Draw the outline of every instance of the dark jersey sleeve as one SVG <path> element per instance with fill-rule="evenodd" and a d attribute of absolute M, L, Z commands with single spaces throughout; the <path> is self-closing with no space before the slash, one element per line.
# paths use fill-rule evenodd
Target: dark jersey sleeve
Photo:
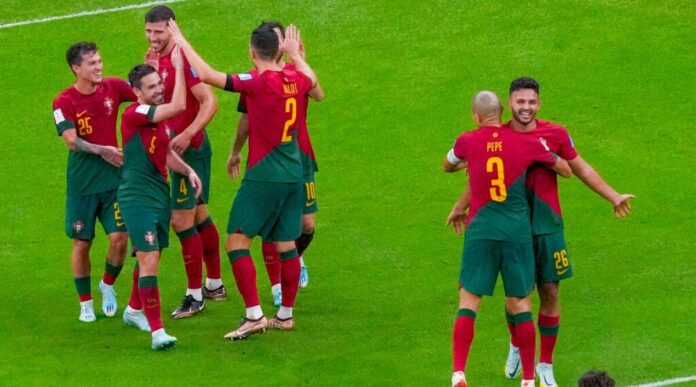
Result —
<path fill-rule="evenodd" d="M 66 96 L 58 96 L 53 103 L 53 113 L 55 125 L 58 135 L 61 136 L 65 130 L 71 129 L 75 129 L 75 113 L 71 102 Z"/>
<path fill-rule="evenodd" d="M 244 93 L 241 93 L 240 96 L 237 107 L 237 111 L 240 113 L 246 114 L 248 113 L 246 105 L 246 98 Z"/>
<path fill-rule="evenodd" d="M 229 75 L 228 73 L 226 83 L 224 88 L 226 91 L 244 93 L 254 93 L 255 90 L 258 83 L 258 76 L 255 76 L 249 73 L 241 73 L 243 74 Z"/>

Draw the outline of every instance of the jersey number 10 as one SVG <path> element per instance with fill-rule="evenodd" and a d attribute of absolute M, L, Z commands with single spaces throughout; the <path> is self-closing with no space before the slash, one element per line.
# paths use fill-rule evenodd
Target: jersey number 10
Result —
<path fill-rule="evenodd" d="M 487 160 L 486 167 L 486 172 L 493 173 L 495 167 L 496 177 L 491 180 L 491 186 L 489 190 L 491 199 L 497 202 L 502 202 L 506 200 L 507 194 L 506 188 L 504 182 L 504 169 L 503 160 L 499 157 L 492 157 Z"/>

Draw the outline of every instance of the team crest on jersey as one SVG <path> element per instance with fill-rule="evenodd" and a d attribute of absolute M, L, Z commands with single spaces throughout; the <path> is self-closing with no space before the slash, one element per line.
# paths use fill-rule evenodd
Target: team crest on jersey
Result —
<path fill-rule="evenodd" d="M 166 82 L 167 76 L 168 78 L 168 73 L 167 69 L 163 69 L 160 75 L 161 75 L 162 81 L 165 82 Z"/>
<path fill-rule="evenodd" d="M 155 239 L 155 235 L 150 231 L 148 231 L 145 235 L 145 240 L 150 246 L 154 246 Z"/>
<path fill-rule="evenodd" d="M 548 147 L 546 139 L 542 137 L 540 137 L 539 140 L 547 151 L 550 151 L 550 148 Z"/>
<path fill-rule="evenodd" d="M 104 106 L 107 110 L 107 114 L 110 115 L 111 115 L 114 109 L 114 102 L 110 97 L 106 97 L 104 100 Z"/>
<path fill-rule="evenodd" d="M 79 234 L 84 228 L 84 224 L 82 221 L 78 220 L 79 221 L 74 222 L 72 226 L 72 227 L 75 232 Z"/>

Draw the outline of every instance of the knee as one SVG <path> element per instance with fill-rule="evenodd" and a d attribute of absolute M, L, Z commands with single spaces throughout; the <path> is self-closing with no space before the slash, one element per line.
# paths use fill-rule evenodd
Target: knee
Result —
<path fill-rule="evenodd" d="M 314 214 L 309 215 L 303 216 L 302 221 L 302 232 L 305 234 L 311 234 L 314 232 L 315 224 L 315 218 Z"/>
<path fill-rule="evenodd" d="M 73 253 L 79 256 L 84 256 L 88 258 L 91 245 L 91 241 L 79 240 L 75 239 L 74 241 L 73 239 Z"/>
<path fill-rule="evenodd" d="M 558 304 L 559 292 L 559 288 L 557 283 L 548 283 L 542 285 L 539 289 L 539 293 L 542 304 L 546 306 L 554 306 Z"/>
<path fill-rule="evenodd" d="M 119 251 L 126 252 L 128 245 L 128 235 L 125 233 L 114 233 L 109 236 L 110 245 L 112 249 Z"/>
<path fill-rule="evenodd" d="M 172 211 L 171 225 L 175 232 L 180 232 L 188 229 L 193 227 L 193 223 L 194 217 L 192 211 L 187 210 L 185 211 Z"/>

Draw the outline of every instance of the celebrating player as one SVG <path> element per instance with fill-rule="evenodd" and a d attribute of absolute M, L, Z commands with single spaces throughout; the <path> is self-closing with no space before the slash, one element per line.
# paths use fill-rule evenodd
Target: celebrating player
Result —
<path fill-rule="evenodd" d="M 516 322 L 515 331 L 520 348 L 524 375 L 522 386 L 534 386 L 535 333 L 531 313 L 530 297 L 534 284 L 534 268 L 529 209 L 526 199 L 524 180 L 526 169 L 535 162 L 552 166 L 560 171 L 563 165 L 539 140 L 500 127 L 502 107 L 498 98 L 493 92 L 483 91 L 476 95 L 473 102 L 473 116 L 480 129 L 462 134 L 457 140 L 445 159 L 444 165 L 445 171 L 452 172 L 461 169 L 459 164 L 466 160 L 471 190 L 471 210 L 466 219 L 466 232 L 460 279 L 459 309 L 453 335 L 454 372 L 452 378 L 452 386 L 466 386 L 465 367 L 474 332 L 474 321 L 483 295 L 492 295 L 498 273 L 502 275 L 505 291 L 507 308 L 512 311 Z"/>
<path fill-rule="evenodd" d="M 71 257 L 74 280 L 80 302 L 80 321 L 91 322 L 96 320 L 91 292 L 91 285 L 89 253 L 95 234 L 95 221 L 97 216 L 109 238 L 109 247 L 107 251 L 105 272 L 99 286 L 102 296 L 102 310 L 106 316 L 114 316 L 117 310 L 117 300 L 113 285 L 121 270 L 126 254 L 128 238 L 117 200 L 117 191 L 123 156 L 117 147 L 116 124 L 119 105 L 124 102 L 136 100 L 129 85 L 121 79 L 102 76 L 103 64 L 96 45 L 90 42 L 79 42 L 69 48 L 66 55 L 68 65 L 76 77 L 75 83 L 60 93 L 53 102 L 53 114 L 58 133 L 70 149 L 67 170 L 67 195 L 65 233 L 74 241 Z"/>
<path fill-rule="evenodd" d="M 304 288 L 308 286 L 309 278 L 307 267 L 304 262 L 303 253 L 312 241 L 314 236 L 314 229 L 316 214 L 318 210 L 314 174 L 318 169 L 312 145 L 310 139 L 305 120 L 299 121 L 298 144 L 300 148 L 304 180 L 305 200 L 302 219 L 302 233 L 299 238 L 295 240 L 301 264 L 300 287 Z M 244 93 L 241 93 L 237 109 L 241 113 L 231 154 L 228 163 L 228 173 L 231 179 L 239 177 L 239 168 L 241 160 L 240 153 L 248 137 L 248 119 Z M 265 241 L 262 244 L 262 251 L 265 265 L 271 284 L 271 290 L 275 306 L 280 306 L 282 298 L 280 267 L 280 256 L 274 243 Z M 267 22 L 277 34 L 282 48 L 285 31 L 279 22 Z M 315 87 L 309 92 L 309 97 L 318 102 L 324 99 L 324 94 L 318 82 Z M 283 68 L 294 69 L 294 64 L 283 61 L 281 56 L 278 63 Z M 299 118 L 306 117 L 306 109 L 310 100 L 306 99 L 303 104 L 305 111 L 298 116 Z M 300 41 L 300 55 L 305 58 L 304 44 Z"/>
<path fill-rule="evenodd" d="M 298 123 L 304 118 L 298 116 L 305 111 L 301 105 L 316 82 L 316 76 L 299 53 L 299 31 L 292 25 L 287 28 L 284 48 L 297 70 L 281 68 L 278 62 L 279 54 L 279 37 L 270 25 L 262 24 L 251 33 L 250 55 L 257 70 L 232 76 L 215 70 L 202 60 L 185 39 L 174 22 L 169 25 L 175 40 L 182 48 L 202 80 L 207 83 L 229 91 L 245 93 L 249 122 L 249 154 L 246 173 L 233 204 L 228 225 L 227 249 L 238 288 L 245 302 L 246 316 L 238 328 L 228 333 L 225 338 L 236 340 L 264 331 L 267 326 L 283 330 L 293 329 L 294 325 L 292 310 L 297 292 L 300 272 L 299 258 L 294 240 L 299 237 L 303 196 L 301 162 L 297 143 Z M 275 317 L 267 321 L 259 304 L 255 269 L 248 250 L 255 235 L 261 235 L 265 240 L 275 242 L 281 257 L 282 304 Z"/>
<path fill-rule="evenodd" d="M 202 193 L 201 182 L 195 171 L 182 160 L 170 145 L 170 133 L 164 122 L 186 110 L 186 93 L 184 60 L 176 47 L 170 57 L 175 70 L 175 83 L 171 103 L 164 103 L 164 82 L 154 68 L 146 64 L 139 65 L 132 69 L 128 77 L 138 101 L 127 108 L 123 114 L 121 125 L 124 153 L 124 171 L 118 194 L 124 219 L 137 255 L 139 267 L 139 278 L 137 291 L 142 305 L 137 305 L 137 294 L 131 294 L 131 306 L 142 306 L 152 334 L 152 349 L 164 349 L 175 345 L 177 339 L 165 333 L 161 319 L 160 299 L 157 281 L 158 264 L 162 248 L 169 246 L 168 236 L 171 208 L 167 178 L 167 167 L 187 177 L 196 197 Z"/>
<path fill-rule="evenodd" d="M 193 195 L 194 191 L 186 176 L 171 170 L 172 227 L 180 240 L 188 284 L 186 294 L 182 303 L 170 316 L 175 319 L 189 317 L 202 311 L 205 307 L 204 298 L 215 300 L 227 300 L 227 293 L 221 281 L 218 232 L 206 208 L 209 198 L 212 151 L 205 128 L 217 111 L 217 100 L 210 86 L 202 83 L 188 63 L 184 55 L 186 87 L 186 111 L 168 120 L 165 124 L 177 135 L 172 140 L 172 147 L 197 173 L 203 182 L 203 194 L 198 198 Z M 146 36 L 150 46 L 146 62 L 156 68 L 164 83 L 165 91 L 165 102 L 171 101 L 174 81 L 171 54 L 174 44 L 167 26 L 168 21 L 176 19 L 174 13 L 168 6 L 156 6 L 145 15 L 145 26 Z M 202 288 L 202 268 L 204 260 L 207 273 L 206 285 Z"/>

